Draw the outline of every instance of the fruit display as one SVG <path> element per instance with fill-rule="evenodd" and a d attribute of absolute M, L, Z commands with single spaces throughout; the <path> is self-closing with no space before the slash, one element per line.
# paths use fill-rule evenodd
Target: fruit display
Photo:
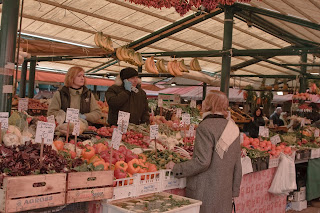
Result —
<path fill-rule="evenodd" d="M 144 63 L 141 53 L 137 52 L 136 52 L 132 49 L 124 47 L 120 47 L 116 49 L 116 55 L 118 59 L 118 60 L 126 62 L 136 66 L 142 66 Z"/>
<path fill-rule="evenodd" d="M 291 97 L 293 98 L 291 99 L 295 100 L 310 101 L 311 99 L 311 95 L 308 93 L 297 93 Z"/>
<path fill-rule="evenodd" d="M 190 62 L 190 68 L 195 71 L 201 71 L 201 68 L 199 62 L 197 58 L 193 58 Z"/>
<path fill-rule="evenodd" d="M 98 102 L 97 100 L 97 103 L 102 113 L 107 115 L 109 111 L 109 108 L 107 102 L 103 102 L 99 100 Z"/>
<path fill-rule="evenodd" d="M 103 32 L 97 32 L 94 37 L 94 41 L 96 45 L 96 46 L 100 47 L 104 49 L 108 52 L 113 52 L 114 50 L 111 38 L 110 37 L 103 34 Z"/>
<path fill-rule="evenodd" d="M 165 169 L 166 164 L 173 160 L 174 163 L 178 163 L 187 161 L 188 159 L 183 157 L 179 154 L 175 152 L 169 150 L 166 150 L 162 151 L 158 151 L 157 154 L 153 151 L 145 152 L 145 154 L 147 158 L 147 162 L 154 164 L 157 166 L 157 169 Z"/>
<path fill-rule="evenodd" d="M 42 99 L 38 100 L 39 99 L 33 99 L 29 98 L 28 101 L 28 109 L 33 110 L 48 110 L 49 105 L 50 101 L 51 100 L 46 99 Z M 18 102 L 19 102 L 17 97 L 16 97 L 12 99 L 12 107 L 13 109 L 17 109 L 18 107 Z"/>

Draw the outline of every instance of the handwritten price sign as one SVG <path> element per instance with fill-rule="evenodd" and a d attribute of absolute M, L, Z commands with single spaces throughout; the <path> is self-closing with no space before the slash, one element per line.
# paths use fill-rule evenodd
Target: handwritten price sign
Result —
<path fill-rule="evenodd" d="M 79 118 L 79 109 L 69 108 L 67 108 L 66 118 L 66 122 L 71 122 L 75 120 L 78 120 Z"/>
<path fill-rule="evenodd" d="M 154 139 L 158 138 L 159 133 L 158 128 L 159 130 L 159 126 L 157 125 L 150 125 L 150 138 L 151 140 Z"/>
<path fill-rule="evenodd" d="M 18 111 L 27 111 L 28 109 L 28 103 L 29 99 L 27 98 L 19 98 L 18 107 Z"/>
<path fill-rule="evenodd" d="M 270 138 L 271 143 L 275 145 L 281 142 L 281 139 L 279 135 L 276 135 Z"/>
<path fill-rule="evenodd" d="M 114 129 L 113 132 L 111 141 L 111 145 L 114 149 L 118 150 L 120 145 L 120 143 L 122 139 L 122 134 L 120 130 L 118 129 Z"/>
<path fill-rule="evenodd" d="M 158 107 L 163 107 L 163 99 L 158 99 Z"/>
<path fill-rule="evenodd" d="M 72 135 L 79 136 L 80 132 L 80 121 L 79 120 L 75 120 L 71 122 L 74 124 Z"/>
<path fill-rule="evenodd" d="M 180 118 L 182 115 L 182 109 L 181 108 L 177 108 L 176 111 L 176 117 Z"/>
<path fill-rule="evenodd" d="M 263 126 L 259 126 L 259 136 L 265 137 L 269 137 L 269 129 L 267 127 Z"/>
<path fill-rule="evenodd" d="M 190 105 L 191 108 L 196 108 L 196 101 L 195 100 L 191 100 Z"/>
<path fill-rule="evenodd" d="M 123 132 L 124 133 L 128 132 L 127 131 L 128 125 L 129 125 L 130 113 L 122 111 L 119 111 L 118 116 L 118 120 L 117 122 L 119 130 Z"/>
<path fill-rule="evenodd" d="M 41 143 L 42 141 L 42 139 L 44 139 L 44 143 L 47 144 L 52 144 L 53 142 L 55 126 L 55 124 L 51 123 L 38 121 L 37 125 L 35 141 L 37 143 Z"/>
<path fill-rule="evenodd" d="M 0 112 L 0 119 L 1 125 L 1 129 L 8 129 L 8 122 L 9 112 Z"/>
<path fill-rule="evenodd" d="M 189 125 L 190 123 L 190 114 L 186 113 L 183 113 L 182 116 L 181 124 L 184 125 Z"/>
<path fill-rule="evenodd" d="M 55 120 L 54 115 L 49 116 L 47 118 L 47 122 L 52 123 L 56 124 L 55 123 Z"/>

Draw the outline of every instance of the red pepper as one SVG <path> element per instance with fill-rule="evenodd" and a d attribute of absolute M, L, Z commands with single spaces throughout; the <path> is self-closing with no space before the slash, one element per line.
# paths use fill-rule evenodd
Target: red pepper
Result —
<path fill-rule="evenodd" d="M 117 163 L 116 161 L 115 167 L 116 169 L 119 168 L 124 170 L 125 172 L 127 170 L 128 166 L 126 162 L 122 161 L 118 161 Z"/>
<path fill-rule="evenodd" d="M 131 173 L 129 174 L 134 174 L 139 172 L 140 168 L 140 167 L 139 163 L 140 164 L 138 159 L 132 159 L 132 160 L 128 162 L 128 167 L 127 172 Z"/>
<path fill-rule="evenodd" d="M 138 159 L 141 160 L 143 161 L 141 162 L 146 162 L 147 158 L 146 155 L 145 155 L 141 153 L 141 154 L 138 155 Z"/>
<path fill-rule="evenodd" d="M 131 160 L 139 158 L 138 157 L 138 156 L 132 153 L 130 154 L 129 155 L 127 151 L 126 159 L 125 160 L 126 162 L 130 162 Z"/>
<path fill-rule="evenodd" d="M 124 154 L 117 152 L 112 156 L 118 161 L 125 161 L 126 158 Z"/>
<path fill-rule="evenodd" d="M 126 147 L 122 145 L 123 146 L 120 146 L 118 151 L 123 154 L 126 155 L 127 151 L 127 148 Z"/>
<path fill-rule="evenodd" d="M 115 169 L 114 174 L 114 176 L 117 178 L 115 179 L 119 179 L 126 178 L 127 174 L 126 173 L 123 169 L 117 168 L 119 169 Z"/>

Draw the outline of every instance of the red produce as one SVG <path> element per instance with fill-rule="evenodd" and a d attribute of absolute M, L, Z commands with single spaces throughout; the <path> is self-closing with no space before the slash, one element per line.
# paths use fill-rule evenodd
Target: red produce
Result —
<path fill-rule="evenodd" d="M 126 178 L 127 174 L 126 173 L 123 169 L 118 168 L 114 170 L 114 176 L 117 178 L 115 179 L 119 179 Z"/>

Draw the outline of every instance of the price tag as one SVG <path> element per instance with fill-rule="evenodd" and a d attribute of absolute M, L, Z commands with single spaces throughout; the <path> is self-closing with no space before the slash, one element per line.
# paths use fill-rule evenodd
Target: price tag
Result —
<path fill-rule="evenodd" d="M 191 100 L 190 105 L 191 108 L 196 108 L 196 101 L 195 100 Z"/>
<path fill-rule="evenodd" d="M 259 136 L 265 137 L 269 137 L 269 129 L 267 127 L 263 126 L 259 126 Z"/>
<path fill-rule="evenodd" d="M 47 118 L 47 122 L 55 124 L 55 120 L 54 115 L 49 116 Z"/>
<path fill-rule="evenodd" d="M 181 121 L 182 125 L 189 125 L 190 123 L 190 114 L 186 113 L 183 113 L 182 116 L 182 120 Z"/>
<path fill-rule="evenodd" d="M 127 132 L 128 124 L 129 126 L 130 113 L 122 111 L 119 111 L 118 115 L 118 119 L 117 124 L 118 124 L 118 128 L 121 132 L 125 133 Z"/>
<path fill-rule="evenodd" d="M 177 108 L 176 111 L 176 117 L 180 118 L 182 114 L 182 109 L 181 108 Z"/>
<path fill-rule="evenodd" d="M 72 122 L 74 125 L 72 135 L 79 136 L 80 132 L 80 123 L 79 119 L 77 120 L 72 121 Z"/>
<path fill-rule="evenodd" d="M 46 122 L 38 121 L 37 125 L 35 141 L 36 143 L 40 143 L 42 142 L 42 138 L 44 139 L 44 143 L 47 144 L 52 144 L 53 142 L 55 126 L 55 124 L 50 123 Z"/>
<path fill-rule="evenodd" d="M 158 99 L 158 107 L 163 107 L 163 99 Z"/>
<path fill-rule="evenodd" d="M 281 142 L 281 139 L 279 135 L 276 135 L 270 138 L 271 143 L 275 145 Z"/>
<path fill-rule="evenodd" d="M 117 150 L 119 149 L 120 143 L 122 139 L 122 134 L 120 130 L 118 129 L 114 129 L 113 132 L 111 142 L 111 147 L 112 147 Z"/>
<path fill-rule="evenodd" d="M 79 109 L 69 108 L 67 108 L 66 118 L 66 122 L 71 122 L 75 120 L 78 120 L 79 118 Z"/>
<path fill-rule="evenodd" d="M 159 126 L 157 125 L 150 125 L 150 137 L 151 141 L 153 139 L 159 138 L 158 137 L 159 131 L 158 133 Z"/>
<path fill-rule="evenodd" d="M 0 112 L 0 119 L 1 125 L 1 129 L 8 129 L 8 122 L 9 112 Z"/>
<path fill-rule="evenodd" d="M 195 128 L 193 124 L 192 123 L 189 127 L 189 129 L 187 133 L 187 137 L 193 137 L 194 136 L 194 132 Z"/>
<path fill-rule="evenodd" d="M 311 154 L 310 159 L 314 159 L 318 158 L 318 149 L 311 149 Z"/>
<path fill-rule="evenodd" d="M 19 112 L 23 111 L 27 111 L 28 109 L 28 100 L 30 99 L 26 98 L 19 98 L 18 107 L 18 111 L 21 111 Z"/>
<path fill-rule="evenodd" d="M 320 130 L 319 129 L 315 129 L 314 136 L 315 137 L 319 137 Z"/>
<path fill-rule="evenodd" d="M 278 167 L 279 163 L 279 159 L 281 158 L 277 157 L 279 158 L 270 158 L 269 161 L 269 168 L 268 166 L 269 170 L 271 168 Z"/>

